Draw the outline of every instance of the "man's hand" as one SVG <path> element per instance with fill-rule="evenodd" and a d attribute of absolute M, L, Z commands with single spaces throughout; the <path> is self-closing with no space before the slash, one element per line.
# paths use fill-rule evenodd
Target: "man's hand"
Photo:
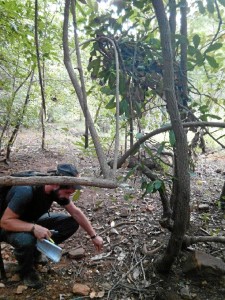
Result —
<path fill-rule="evenodd" d="M 97 251 L 100 252 L 103 248 L 103 240 L 100 236 L 96 236 L 93 240 L 92 238 L 92 241 Z"/>
<path fill-rule="evenodd" d="M 33 233 L 36 238 L 40 240 L 45 239 L 49 240 L 51 238 L 52 234 L 50 230 L 44 227 L 37 224 L 34 225 Z"/>

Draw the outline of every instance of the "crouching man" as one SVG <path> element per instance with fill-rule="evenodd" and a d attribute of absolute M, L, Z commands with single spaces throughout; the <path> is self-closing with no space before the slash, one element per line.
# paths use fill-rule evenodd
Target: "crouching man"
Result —
<path fill-rule="evenodd" d="M 9 191 L 6 198 L 7 203 L 7 207 L 2 216 L 0 225 L 4 242 L 11 244 L 14 248 L 15 256 L 18 262 L 18 272 L 25 285 L 34 288 L 38 288 L 42 286 L 41 280 L 37 272 L 34 267 L 36 263 L 40 262 L 41 254 L 36 248 L 37 239 L 53 239 L 56 244 L 60 244 L 73 235 L 80 226 L 87 232 L 96 249 L 99 251 L 103 248 L 103 241 L 101 237 L 97 235 L 85 214 L 70 200 L 70 196 L 81 186 L 63 186 L 52 184 L 43 186 L 13 186 Z M 78 171 L 72 164 L 61 164 L 57 166 L 57 175 L 64 176 L 78 176 Z M 64 207 L 68 214 L 49 212 L 53 201 Z"/>

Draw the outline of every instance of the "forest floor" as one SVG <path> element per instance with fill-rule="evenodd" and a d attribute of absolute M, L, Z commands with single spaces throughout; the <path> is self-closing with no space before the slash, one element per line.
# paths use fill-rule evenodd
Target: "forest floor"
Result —
<path fill-rule="evenodd" d="M 90 219 L 95 229 L 104 238 L 104 249 L 102 253 L 96 253 L 92 243 L 85 232 L 81 229 L 71 238 L 62 245 L 63 255 L 59 263 L 49 262 L 45 267 L 38 267 L 45 286 L 38 290 L 26 289 L 12 271 L 15 264 L 13 250 L 9 245 L 3 244 L 3 255 L 8 273 L 8 278 L 6 282 L 0 281 L 0 299 L 31 299 L 42 300 L 57 299 L 61 300 L 100 299 L 122 300 L 145 299 L 170 299 L 157 296 L 161 290 L 171 291 L 172 299 L 225 300 L 225 282 L 221 283 L 217 278 L 213 280 L 188 277 L 182 271 L 182 261 L 186 253 L 182 253 L 167 276 L 159 275 L 154 268 L 154 261 L 163 251 L 163 246 L 152 257 L 143 256 L 143 246 L 150 250 L 162 245 L 166 246 L 170 233 L 158 224 L 161 218 L 162 208 L 157 194 L 149 195 L 143 198 L 140 186 L 140 174 L 136 173 L 129 180 L 129 189 L 118 188 L 114 190 L 91 187 L 85 187 L 77 204 Z M 87 155 L 82 151 L 78 151 L 73 143 L 73 136 L 65 135 L 61 131 L 48 133 L 47 150 L 41 152 L 40 145 L 41 141 L 39 132 L 24 129 L 19 135 L 12 152 L 10 165 L 0 164 L 0 176 L 7 175 L 15 171 L 32 170 L 46 171 L 55 167 L 57 163 L 67 162 L 76 164 L 81 176 L 89 177 L 95 177 L 99 175 L 98 160 L 91 155 Z M 218 205 L 218 200 L 225 177 L 225 151 L 208 151 L 207 153 L 198 157 L 195 172 L 191 178 L 191 230 L 199 235 L 216 233 L 225 236 L 225 215 L 221 211 Z M 225 260 L 225 244 L 200 243 L 192 246 L 195 248 Z M 88 296 L 80 296 L 73 293 L 73 287 L 77 282 L 91 288 Z M 84 249 L 84 255 L 80 258 L 76 259 L 71 256 L 71 251 L 80 248 Z M 199 211 L 199 204 L 208 204 L 209 208 L 207 212 Z M 127 173 L 127 169 L 123 168 L 118 171 L 118 175 L 124 177 Z M 52 209 L 63 210 L 56 206 Z"/>

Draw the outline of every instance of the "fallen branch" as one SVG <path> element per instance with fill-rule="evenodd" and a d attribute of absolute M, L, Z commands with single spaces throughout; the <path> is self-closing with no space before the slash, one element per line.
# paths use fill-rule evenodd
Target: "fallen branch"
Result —
<path fill-rule="evenodd" d="M 129 222 L 122 222 L 115 225 L 111 227 L 106 228 L 106 229 L 99 233 L 99 235 L 102 235 L 113 228 L 115 228 L 125 225 L 134 225 L 135 223 L 136 222 L 131 222 L 127 221 Z"/>
<path fill-rule="evenodd" d="M 3 176 L 5 177 L 0 177 L 0 185 L 8 186 L 23 185 L 47 185 L 52 184 L 67 185 L 71 185 L 78 184 L 84 186 L 93 186 L 105 188 L 117 188 L 119 185 L 116 181 L 105 179 L 88 178 L 84 177 L 80 177 L 60 176 L 39 176 L 25 177 Z"/>
<path fill-rule="evenodd" d="M 213 236 L 187 236 L 187 235 L 184 237 L 183 244 L 186 248 L 187 247 L 193 244 L 199 243 L 202 242 L 212 242 L 221 243 L 225 243 L 225 237 Z"/>
<path fill-rule="evenodd" d="M 146 244 L 144 244 L 142 250 L 143 254 L 146 256 L 151 256 L 158 252 L 163 246 L 163 244 L 162 244 L 158 247 L 149 251 L 148 252 Z"/>

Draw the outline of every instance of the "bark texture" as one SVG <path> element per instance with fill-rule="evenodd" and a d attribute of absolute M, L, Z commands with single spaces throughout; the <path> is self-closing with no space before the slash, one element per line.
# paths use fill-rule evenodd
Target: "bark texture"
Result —
<path fill-rule="evenodd" d="M 190 188 L 189 168 L 188 157 L 188 146 L 187 139 L 180 117 L 174 87 L 174 78 L 173 55 L 171 44 L 171 34 L 167 17 L 165 11 L 164 5 L 162 0 L 152 0 L 152 2 L 156 15 L 158 21 L 161 40 L 164 70 L 163 75 L 163 86 L 168 111 L 171 120 L 172 128 L 174 132 L 176 142 L 174 146 L 174 158 L 176 161 L 176 168 L 174 176 L 174 180 L 176 195 L 174 195 L 174 224 L 170 239 L 164 255 L 157 261 L 156 266 L 160 272 L 169 272 L 180 251 L 186 228 L 188 222 L 189 212 Z"/>

